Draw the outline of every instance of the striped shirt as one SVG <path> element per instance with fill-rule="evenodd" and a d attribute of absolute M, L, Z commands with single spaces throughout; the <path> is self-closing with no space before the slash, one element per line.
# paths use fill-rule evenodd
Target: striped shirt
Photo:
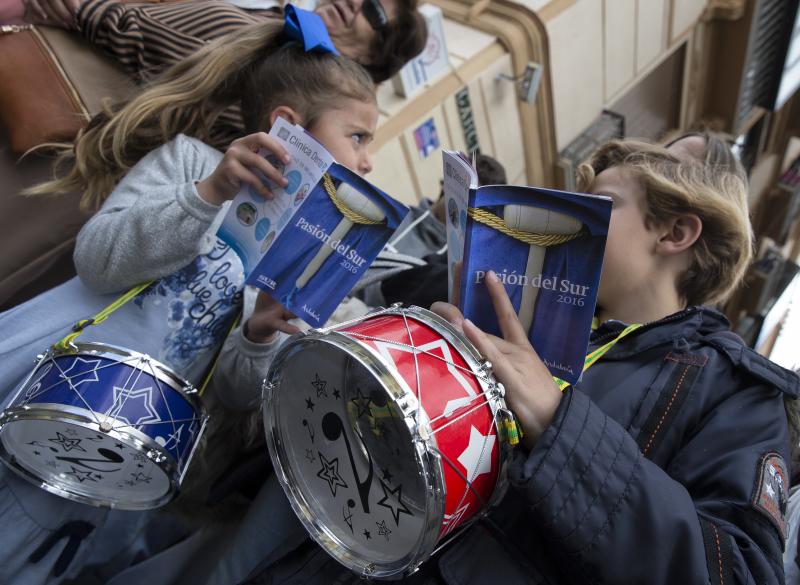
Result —
<path fill-rule="evenodd" d="M 173 64 L 190 55 L 207 43 L 245 26 L 280 16 L 276 9 L 256 10 L 244 10 L 222 0 L 186 1 L 163 3 L 122 3 L 118 0 L 89 0 L 81 6 L 76 16 L 78 29 L 85 38 L 108 53 L 128 71 L 142 81 L 148 81 Z M 224 111 L 212 132 L 211 144 L 224 150 L 233 138 L 242 137 L 244 131 L 239 106 L 235 106 Z"/>

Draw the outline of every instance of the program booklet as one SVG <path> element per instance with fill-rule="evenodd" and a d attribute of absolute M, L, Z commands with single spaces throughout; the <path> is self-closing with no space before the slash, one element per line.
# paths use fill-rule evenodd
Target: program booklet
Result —
<path fill-rule="evenodd" d="M 580 378 L 588 344 L 595 307 L 612 205 L 609 197 L 522 186 L 501 185 L 477 186 L 477 175 L 470 160 L 460 153 L 445 151 L 444 156 L 444 192 L 447 214 L 449 294 L 465 315 L 484 331 L 499 335 L 499 327 L 484 281 L 486 273 L 492 269 L 504 284 L 512 303 L 533 347 L 554 376 L 572 384 Z"/>
<path fill-rule="evenodd" d="M 278 118 L 269 133 L 283 142 L 292 159 L 286 166 L 272 155 L 263 153 L 288 181 L 286 188 L 266 181 L 275 198 L 269 201 L 247 185 L 234 198 L 217 235 L 233 248 L 242 260 L 247 278 L 246 283 L 262 289 L 311 326 L 321 327 L 364 273 L 408 212 L 407 208 L 347 168 L 337 163 L 326 149 L 301 127 Z"/>

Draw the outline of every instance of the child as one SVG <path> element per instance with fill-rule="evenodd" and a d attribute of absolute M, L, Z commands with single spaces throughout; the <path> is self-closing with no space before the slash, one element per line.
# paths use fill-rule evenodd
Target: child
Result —
<path fill-rule="evenodd" d="M 87 328 L 79 341 L 99 340 L 152 355 L 197 384 L 240 305 L 243 276 L 237 257 L 214 236 L 229 201 L 246 182 L 269 198 L 267 188 L 251 169 L 256 169 L 274 181 L 284 180 L 256 151 L 263 147 L 286 161 L 286 151 L 259 129 L 268 129 L 278 115 L 305 126 L 340 162 L 363 174 L 372 168 L 366 148 L 378 118 L 373 84 L 364 70 L 352 61 L 327 53 L 307 53 L 294 41 L 274 49 L 280 28 L 252 27 L 210 45 L 168 72 L 162 80 L 115 113 L 107 112 L 75 145 L 75 164 L 66 178 L 41 187 L 43 192 L 78 186 L 85 187 L 85 204 L 103 208 L 82 230 L 75 253 L 79 277 L 0 316 L 0 322 L 10 333 L 0 345 L 0 358 L 7 381 L 1 395 L 8 396 L 31 367 L 35 355 L 68 332 L 74 322 L 94 314 L 130 286 L 153 279 L 161 279 L 145 294 L 116 311 L 106 322 Z M 82 567 L 112 562 L 121 568 L 137 555 L 153 551 L 136 549 L 134 542 L 145 523 L 157 513 L 112 512 L 75 504 L 32 486 L 1 466 L 0 479 L 3 551 L 0 555 L 0 582 L 49 583 L 76 575 Z M 251 134 L 234 142 L 224 155 L 202 142 L 218 112 L 241 97 L 242 110 Z M 194 527 L 160 519 L 165 538 L 179 538 Z M 103 195 L 119 182 L 105 201 Z"/>
<path fill-rule="evenodd" d="M 490 514 L 406 580 L 410 583 L 783 583 L 781 552 L 784 539 L 788 445 L 783 395 L 798 396 L 798 378 L 748 349 L 729 330 L 723 315 L 700 304 L 723 298 L 739 281 L 750 257 L 751 237 L 746 208 L 746 184 L 738 174 L 675 158 L 662 148 L 623 140 L 604 145 L 581 170 L 581 189 L 612 196 L 614 206 L 598 300 L 601 325 L 592 335 L 592 350 L 617 338 L 626 324 L 645 324 L 612 346 L 575 387 L 561 393 L 527 341 L 499 279 L 490 274 L 487 281 L 505 340 L 485 335 L 449 305 L 437 304 L 436 310 L 459 326 L 490 362 L 525 433 L 524 445 L 515 449 L 510 466 L 511 490 Z M 316 545 L 306 544 L 259 571 L 248 583 L 302 582 L 307 583 L 358 583 L 358 576 L 347 572 Z"/>

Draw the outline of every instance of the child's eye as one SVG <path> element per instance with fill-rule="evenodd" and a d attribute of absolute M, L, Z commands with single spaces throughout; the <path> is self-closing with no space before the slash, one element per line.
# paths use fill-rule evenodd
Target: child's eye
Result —
<path fill-rule="evenodd" d="M 351 139 L 356 143 L 359 144 L 363 141 L 364 135 L 360 133 L 355 133 L 351 135 Z"/>

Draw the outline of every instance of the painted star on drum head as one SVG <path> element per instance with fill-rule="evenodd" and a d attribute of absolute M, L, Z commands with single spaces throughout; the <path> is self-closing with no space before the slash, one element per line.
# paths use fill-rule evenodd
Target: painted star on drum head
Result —
<path fill-rule="evenodd" d="M 60 445 L 65 452 L 68 452 L 74 449 L 84 452 L 87 452 L 80 444 L 82 439 L 75 439 L 67 437 L 59 432 L 56 432 L 57 438 L 53 439 L 52 437 L 49 441 Z"/>
<path fill-rule="evenodd" d="M 315 373 L 315 379 L 310 383 L 315 387 L 318 398 L 323 397 L 327 397 L 326 387 L 327 385 L 327 381 L 321 379 L 317 373 Z"/>
<path fill-rule="evenodd" d="M 413 516 L 412 512 L 410 511 L 402 501 L 402 485 L 399 485 L 394 489 L 389 488 L 383 481 L 380 481 L 384 496 L 377 504 L 390 510 L 397 526 L 399 526 L 399 518 L 401 513 Z"/>
<path fill-rule="evenodd" d="M 339 462 L 337 457 L 329 461 L 321 452 L 317 452 L 323 467 L 318 472 L 317 476 L 327 482 L 333 496 L 336 497 L 336 488 L 339 487 L 347 488 L 347 485 L 339 474 L 338 469 Z"/>

